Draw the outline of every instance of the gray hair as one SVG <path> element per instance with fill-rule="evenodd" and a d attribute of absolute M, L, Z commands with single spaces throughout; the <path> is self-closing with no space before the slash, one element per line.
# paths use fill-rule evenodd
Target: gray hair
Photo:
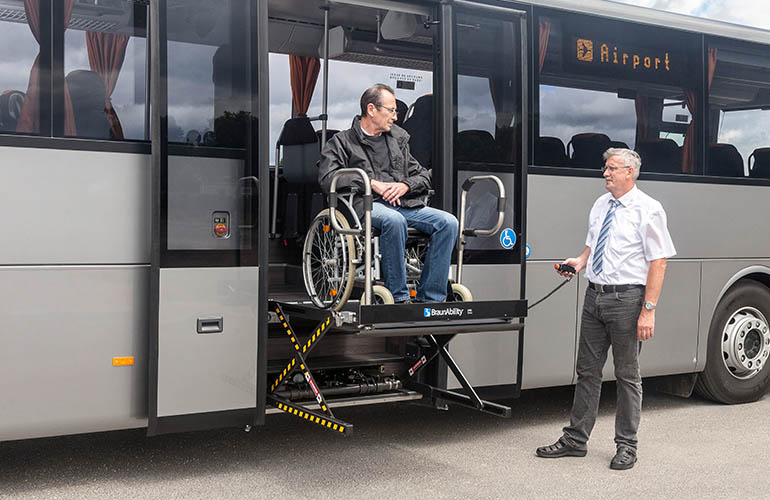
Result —
<path fill-rule="evenodd" d="M 642 163 L 640 155 L 636 152 L 632 150 L 624 148 L 608 148 L 603 154 L 603 158 L 605 161 L 614 156 L 620 156 L 625 167 L 633 168 L 634 172 L 634 180 L 638 178 Z"/>
<path fill-rule="evenodd" d="M 361 115 L 362 117 L 366 116 L 368 105 L 372 104 L 379 107 L 382 103 L 381 95 L 384 90 L 395 96 L 394 90 L 389 85 L 379 83 L 367 89 L 362 95 L 360 101 Z"/>

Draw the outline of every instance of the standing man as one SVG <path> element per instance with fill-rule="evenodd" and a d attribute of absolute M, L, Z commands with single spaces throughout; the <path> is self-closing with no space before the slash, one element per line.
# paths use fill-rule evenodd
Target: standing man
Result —
<path fill-rule="evenodd" d="M 604 153 L 605 165 L 602 170 L 608 193 L 598 198 L 591 209 L 585 250 L 577 257 L 567 259 L 562 263 L 574 267 L 577 273 L 585 269 L 588 282 L 582 314 L 580 339 L 577 363 L 577 381 L 569 425 L 563 429 L 563 435 L 555 444 L 538 448 L 535 454 L 545 458 L 586 455 L 588 440 L 596 419 L 601 391 L 602 370 L 607 358 L 608 348 L 612 348 L 617 384 L 617 402 L 615 426 L 615 440 L 617 451 L 609 466 L 614 470 L 632 469 L 637 459 L 637 431 L 640 421 L 642 388 L 638 357 L 642 342 L 653 338 L 656 307 L 663 282 L 667 259 L 675 255 L 675 249 L 667 228 L 666 214 L 661 204 L 634 186 L 642 164 L 638 153 L 627 149 L 611 148 Z M 572 273 L 560 272 L 563 276 L 572 277 Z"/>
<path fill-rule="evenodd" d="M 393 89 L 385 84 L 377 84 L 363 92 L 360 102 L 361 115 L 354 118 L 350 129 L 337 133 L 324 147 L 319 165 L 319 181 L 324 191 L 329 192 L 334 171 L 343 168 L 362 168 L 371 180 L 371 187 L 375 196 L 371 215 L 373 227 L 380 230 L 381 263 L 386 286 L 391 292 L 396 303 L 409 302 L 404 254 L 408 226 L 431 236 L 415 300 L 421 302 L 444 302 L 446 295 L 451 257 L 458 231 L 458 221 L 452 214 L 426 206 L 424 199 L 431 187 L 430 173 L 419 164 L 409 152 L 409 133 L 394 124 L 397 117 L 396 102 Z M 358 187 L 358 192 L 363 193 L 362 181 L 356 176 L 344 176 L 338 180 L 338 188 Z M 363 213 L 362 198 L 356 197 L 354 204 L 360 217 Z"/>

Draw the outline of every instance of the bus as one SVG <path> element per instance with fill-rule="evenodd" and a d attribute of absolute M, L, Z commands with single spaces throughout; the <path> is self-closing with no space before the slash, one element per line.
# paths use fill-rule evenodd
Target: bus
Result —
<path fill-rule="evenodd" d="M 530 311 L 527 307 L 562 283 L 553 266 L 583 249 L 589 206 L 602 193 L 601 154 L 609 147 L 629 147 L 642 155 L 640 188 L 664 204 L 678 254 L 670 260 L 657 314 L 656 336 L 641 349 L 642 375 L 658 388 L 687 397 L 694 391 L 725 404 L 761 399 L 770 384 L 770 236 L 761 228 L 770 208 L 770 55 L 769 31 L 600 0 L 217 0 L 0 0 L 0 208 L 8 217 L 0 249 L 0 441 L 144 427 L 149 435 L 212 428 L 263 425 L 269 413 L 286 413 L 344 434 L 354 428 L 331 413 L 337 406 L 419 400 L 437 407 L 458 404 L 506 417 L 513 409 L 484 399 L 512 399 L 523 389 L 574 385 L 580 314 L 586 281 L 579 275 Z M 469 238 L 453 258 L 473 301 L 452 299 L 451 308 L 480 315 L 477 323 L 430 317 L 430 307 L 371 304 L 371 295 L 357 285 L 340 311 L 312 304 L 303 275 L 306 235 L 329 200 L 318 186 L 315 167 L 323 144 L 357 115 L 359 95 L 376 82 L 396 88 L 399 125 L 409 132 L 411 153 L 433 174 L 432 205 L 458 215 L 467 194 L 467 227 L 484 227 L 502 211 L 502 225 L 489 237 Z M 474 181 L 494 176 L 507 194 L 503 205 L 495 184 Z"/>

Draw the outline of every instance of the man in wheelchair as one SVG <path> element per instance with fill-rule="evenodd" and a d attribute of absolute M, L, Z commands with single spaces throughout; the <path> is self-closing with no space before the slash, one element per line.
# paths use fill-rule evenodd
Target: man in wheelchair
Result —
<path fill-rule="evenodd" d="M 419 302 L 441 302 L 446 299 L 448 278 L 452 251 L 457 237 L 458 221 L 452 214 L 427 206 L 426 199 L 431 186 L 430 173 L 410 154 L 408 133 L 394 123 L 397 117 L 395 96 L 392 88 L 383 84 L 377 84 L 363 92 L 360 102 L 361 115 L 354 118 L 351 128 L 337 133 L 323 148 L 319 165 L 319 181 L 324 191 L 329 192 L 334 171 L 341 168 L 361 168 L 369 175 L 374 201 L 371 215 L 372 227 L 380 232 L 381 267 L 386 287 L 390 290 L 396 303 L 410 302 L 404 257 L 408 228 L 413 228 L 428 235 L 430 239 L 415 300 Z M 346 175 L 339 179 L 337 188 L 363 191 L 360 178 Z M 355 197 L 354 207 L 360 218 L 363 213 L 363 199 Z"/>

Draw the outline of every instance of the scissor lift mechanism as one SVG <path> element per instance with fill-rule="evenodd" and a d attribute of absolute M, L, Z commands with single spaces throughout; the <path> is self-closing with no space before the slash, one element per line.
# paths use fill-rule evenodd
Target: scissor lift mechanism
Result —
<path fill-rule="evenodd" d="M 309 303 L 284 303 L 270 300 L 269 309 L 275 314 L 294 350 L 292 357 L 270 386 L 267 398 L 269 403 L 285 412 L 343 434 L 352 433 L 353 425 L 336 418 L 313 376 L 307 358 L 314 347 L 331 331 L 363 336 L 423 336 L 429 345 L 416 362 L 404 368 L 398 376 L 404 387 L 428 397 L 442 400 L 506 418 L 511 417 L 511 408 L 481 399 L 446 347 L 459 334 L 498 331 L 518 332 L 523 335 L 524 324 L 518 320 L 526 315 L 526 300 L 499 301 L 454 302 L 398 305 L 360 305 L 357 313 L 348 311 L 336 312 L 319 309 Z M 416 381 L 417 374 L 438 357 L 443 359 L 463 388 L 465 394 Z M 279 389 L 297 373 L 301 373 L 315 396 L 318 409 L 310 409 L 279 395 Z M 291 323 L 291 317 L 317 321 L 316 325 L 302 341 Z M 516 393 L 520 389 L 522 369 L 519 362 L 515 387 Z"/>

